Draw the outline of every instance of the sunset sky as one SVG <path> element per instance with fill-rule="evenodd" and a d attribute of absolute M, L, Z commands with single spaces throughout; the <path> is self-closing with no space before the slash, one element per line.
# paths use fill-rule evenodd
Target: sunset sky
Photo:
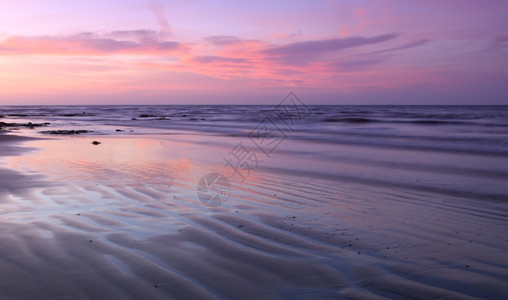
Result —
<path fill-rule="evenodd" d="M 19 0 L 0 2 L 0 104 L 273 104 L 292 90 L 309 104 L 508 104 L 508 1 L 393 1 L 387 0 L 331 1 L 309 0 L 235 1 L 91 0 L 85 1 L 63 0 Z"/>

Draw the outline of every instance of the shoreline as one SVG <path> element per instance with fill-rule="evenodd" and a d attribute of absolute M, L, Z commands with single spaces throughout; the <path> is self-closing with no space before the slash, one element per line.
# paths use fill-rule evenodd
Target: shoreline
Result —
<path fill-rule="evenodd" d="M 22 195 L 34 188 L 47 186 L 49 183 L 43 181 L 43 174 L 27 174 L 11 168 L 6 168 L 1 162 L 0 164 L 0 196 L 10 195 L 8 194 L 17 195 Z M 36 149 L 22 146 L 24 142 L 34 141 L 38 139 L 36 138 L 19 135 L 11 134 L 11 131 L 0 131 L 0 162 L 5 158 L 15 156 L 20 156 Z"/>

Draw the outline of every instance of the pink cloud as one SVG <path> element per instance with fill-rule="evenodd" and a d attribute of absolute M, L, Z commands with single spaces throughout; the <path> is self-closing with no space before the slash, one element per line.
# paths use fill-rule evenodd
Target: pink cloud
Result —
<path fill-rule="evenodd" d="M 254 85 L 261 81 L 264 85 L 277 84 L 293 85 L 297 84 L 318 86 L 337 85 L 337 79 L 344 73 L 351 77 L 351 72 L 359 72 L 364 74 L 379 65 L 387 64 L 395 55 L 386 56 L 387 52 L 418 47 L 425 44 L 429 40 L 418 40 L 389 47 L 385 50 L 373 51 L 371 47 L 382 45 L 386 43 L 397 43 L 397 34 L 385 34 L 372 37 L 354 37 L 312 41 L 305 41 L 283 45 L 274 45 L 258 40 L 248 40 L 233 36 L 212 36 L 204 39 L 214 47 L 195 48 L 182 57 L 177 63 L 141 63 L 143 67 L 171 72 L 189 72 L 226 80 L 237 78 L 250 79 Z M 376 69 L 374 74 L 379 74 L 380 70 Z M 208 55 L 201 55 L 204 51 Z M 347 53 L 343 50 L 352 50 Z"/>
<path fill-rule="evenodd" d="M 368 37 L 363 36 L 317 40 L 310 40 L 280 45 L 271 44 L 261 40 L 245 39 L 234 36 L 211 36 L 204 38 L 205 44 L 184 44 L 163 39 L 159 31 L 147 30 L 125 30 L 107 32 L 99 34 L 86 32 L 65 36 L 21 37 L 10 37 L 0 42 L 0 55 L 25 55 L 70 56 L 84 56 L 97 57 L 99 61 L 96 69 L 85 71 L 96 73 L 103 82 L 108 82 L 109 89 L 120 89 L 123 85 L 130 90 L 142 87 L 137 85 L 122 83 L 122 79 L 130 81 L 128 76 L 122 74 L 122 67 L 131 74 L 152 72 L 165 75 L 179 73 L 199 74 L 211 78 L 230 81 L 241 79 L 244 84 L 252 86 L 311 86 L 318 87 L 355 85 L 351 80 L 353 72 L 367 76 L 380 76 L 380 70 L 372 68 L 389 62 L 393 55 L 387 56 L 383 52 L 408 49 L 425 44 L 428 40 L 418 40 L 397 46 L 398 34 L 385 34 Z M 111 73 L 100 74 L 100 60 L 107 65 L 111 65 L 110 56 L 116 54 L 129 54 L 129 60 L 123 60 L 120 67 L 112 71 L 115 75 L 111 77 Z M 372 47 L 386 44 L 393 45 L 385 50 L 372 51 Z M 376 85 L 382 86 L 386 80 L 377 80 Z M 346 79 L 342 76 L 346 74 L 350 78 Z M 355 75 L 356 80 L 362 80 Z M 152 85 L 144 82 L 148 86 Z"/>

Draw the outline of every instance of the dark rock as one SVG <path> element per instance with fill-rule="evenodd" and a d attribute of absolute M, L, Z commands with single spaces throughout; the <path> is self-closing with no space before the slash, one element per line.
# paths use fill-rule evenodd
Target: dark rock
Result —
<path fill-rule="evenodd" d="M 92 132 L 93 131 L 81 130 L 52 130 L 48 131 L 41 131 L 40 133 L 46 134 L 65 135 L 72 135 L 86 133 Z"/>
<path fill-rule="evenodd" d="M 97 141 L 93 141 L 92 144 L 94 145 L 98 145 L 102 143 L 98 141 Z"/>
<path fill-rule="evenodd" d="M 47 125 L 50 123 L 30 123 L 32 122 L 24 123 L 12 123 L 0 122 L 0 128 L 7 127 L 25 127 L 29 128 L 42 127 Z"/>

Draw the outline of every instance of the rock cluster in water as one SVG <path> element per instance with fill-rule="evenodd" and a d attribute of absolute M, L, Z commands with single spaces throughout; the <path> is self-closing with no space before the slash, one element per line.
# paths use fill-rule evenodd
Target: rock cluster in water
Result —
<path fill-rule="evenodd" d="M 47 131 L 41 131 L 40 133 L 46 134 L 65 135 L 72 135 L 86 133 L 92 132 L 93 131 L 83 130 L 51 130 Z"/>

